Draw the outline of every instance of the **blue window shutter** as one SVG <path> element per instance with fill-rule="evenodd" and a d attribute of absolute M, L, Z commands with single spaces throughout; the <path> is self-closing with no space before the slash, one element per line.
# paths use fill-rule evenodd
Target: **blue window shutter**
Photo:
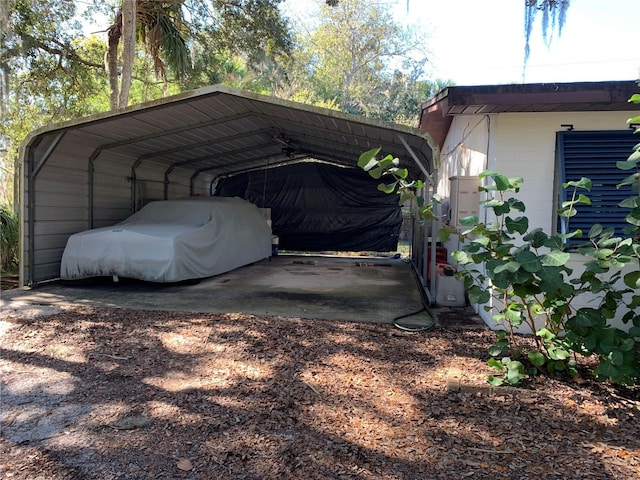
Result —
<path fill-rule="evenodd" d="M 640 138 L 633 135 L 632 129 L 617 131 L 568 131 L 558 132 L 556 153 L 558 162 L 560 182 L 559 188 L 560 196 L 560 203 L 569 199 L 571 192 L 563 189 L 561 184 L 570 181 L 576 181 L 583 177 L 591 179 L 593 185 L 591 192 L 582 191 L 591 199 L 592 205 L 577 204 L 578 214 L 568 220 L 568 230 L 581 229 L 584 237 L 569 241 L 572 243 L 582 243 L 593 224 L 600 223 L 604 228 L 615 227 L 617 234 L 622 235 L 622 229 L 627 225 L 624 219 L 629 210 L 618 207 L 619 202 L 630 195 L 628 189 L 617 189 L 616 186 L 627 174 L 616 168 L 616 162 L 626 160 L 633 151 L 633 147 L 640 142 Z M 561 218 L 559 227 L 562 233 L 567 233 L 567 219 Z"/>

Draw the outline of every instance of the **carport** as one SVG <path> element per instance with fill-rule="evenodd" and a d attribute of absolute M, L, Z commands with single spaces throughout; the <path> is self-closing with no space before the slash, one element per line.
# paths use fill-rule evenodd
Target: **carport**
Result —
<path fill-rule="evenodd" d="M 110 112 L 50 126 L 32 133 L 22 145 L 20 158 L 22 234 L 20 284 L 32 286 L 59 278 L 60 261 L 67 239 L 71 234 L 88 229 L 111 225 L 127 217 L 151 200 L 172 199 L 192 195 L 212 195 L 221 181 L 252 172 L 263 172 L 265 189 L 268 182 L 268 171 L 297 164 L 325 165 L 356 170 L 358 156 L 368 149 L 380 147 L 383 153 L 398 157 L 401 166 L 409 170 L 411 178 L 421 178 L 425 183 L 425 196 L 432 194 L 437 147 L 426 132 L 217 85 Z M 425 280 L 427 271 L 424 252 L 429 238 L 424 228 L 415 228 L 412 242 L 412 261 Z"/>

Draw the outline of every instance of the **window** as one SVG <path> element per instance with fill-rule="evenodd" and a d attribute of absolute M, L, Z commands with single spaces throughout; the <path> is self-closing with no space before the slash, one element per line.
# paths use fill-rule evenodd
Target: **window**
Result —
<path fill-rule="evenodd" d="M 559 219 L 559 232 L 564 233 L 578 229 L 582 229 L 583 237 L 569 240 L 573 244 L 581 243 L 593 224 L 600 223 L 604 228 L 615 227 L 617 234 L 622 235 L 622 229 L 627 225 L 624 219 L 629 211 L 618 207 L 618 203 L 630 195 L 626 188 L 617 189 L 616 185 L 628 174 L 616 167 L 616 162 L 627 160 L 634 147 L 640 140 L 639 136 L 634 136 L 632 129 L 617 131 L 568 131 L 558 132 L 556 152 L 560 183 L 558 187 L 560 204 L 569 199 L 571 192 L 563 189 L 561 184 L 570 181 L 576 181 L 585 176 L 592 180 L 592 192 L 585 192 L 591 199 L 592 205 L 578 204 L 577 215 L 569 219 L 563 218 Z"/>

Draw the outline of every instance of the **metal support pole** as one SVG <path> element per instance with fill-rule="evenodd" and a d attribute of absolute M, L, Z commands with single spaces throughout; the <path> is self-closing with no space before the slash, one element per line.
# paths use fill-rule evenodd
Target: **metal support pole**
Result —
<path fill-rule="evenodd" d="M 423 278 L 425 282 L 429 280 L 429 292 L 434 299 L 436 295 L 436 255 L 437 251 L 436 242 L 438 226 L 436 220 L 431 220 L 431 236 L 429 236 L 429 231 L 425 222 L 424 246 L 423 251 L 426 257 L 423 263 Z M 407 151 L 424 174 L 427 181 L 423 190 L 424 194 L 425 202 L 431 202 L 431 198 L 437 191 L 437 184 L 434 178 L 437 178 L 437 170 L 434 169 L 430 174 L 422 163 L 406 140 L 402 135 L 397 135 Z M 429 195 L 429 184 L 432 190 L 430 197 Z M 429 250 L 431 253 L 431 257 L 429 261 Z M 431 245 L 428 244 L 431 239 Z M 429 275 L 429 269 L 431 274 Z"/>

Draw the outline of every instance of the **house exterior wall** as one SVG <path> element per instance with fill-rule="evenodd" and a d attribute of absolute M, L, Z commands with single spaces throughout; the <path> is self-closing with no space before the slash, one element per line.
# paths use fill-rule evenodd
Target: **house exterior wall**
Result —
<path fill-rule="evenodd" d="M 611 112 L 505 113 L 483 115 L 459 115 L 454 118 L 442 148 L 438 173 L 438 192 L 445 198 L 449 196 L 450 190 L 449 178 L 453 176 L 474 176 L 487 169 L 494 170 L 509 177 L 522 177 L 525 183 L 517 196 L 526 204 L 530 229 L 541 227 L 545 232 L 552 232 L 555 224 L 555 189 L 556 179 L 555 151 L 556 133 L 568 128 L 561 125 L 573 125 L 573 130 L 623 130 L 628 128 L 626 120 L 638 114 L 636 110 Z M 480 306 L 475 308 L 490 328 L 500 328 L 492 319 L 493 311 L 487 312 Z M 490 212 L 481 208 L 480 221 L 491 222 Z M 456 237 L 447 244 L 449 253 L 459 248 L 458 241 Z M 581 262 L 576 254 L 571 266 L 579 266 Z M 529 333 L 523 328 L 523 333 Z"/>

